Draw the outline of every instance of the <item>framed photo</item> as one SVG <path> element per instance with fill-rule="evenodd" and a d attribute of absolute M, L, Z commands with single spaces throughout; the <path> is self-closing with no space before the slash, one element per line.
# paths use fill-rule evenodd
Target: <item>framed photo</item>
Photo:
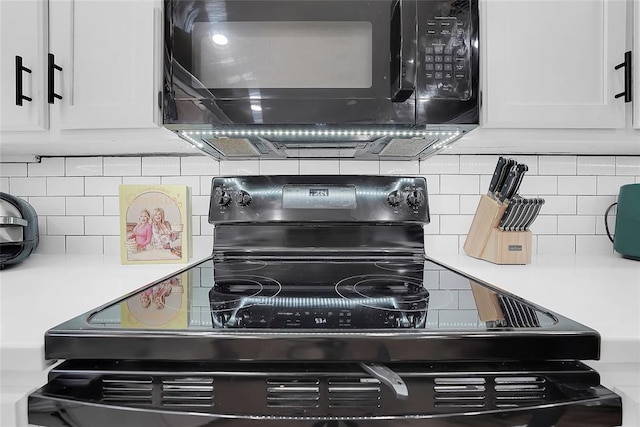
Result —
<path fill-rule="evenodd" d="M 188 263 L 191 241 L 191 232 L 190 191 L 189 187 L 180 185 L 121 185 L 119 189 L 120 205 L 120 219 L 121 263 L 126 264 L 159 263 Z"/>

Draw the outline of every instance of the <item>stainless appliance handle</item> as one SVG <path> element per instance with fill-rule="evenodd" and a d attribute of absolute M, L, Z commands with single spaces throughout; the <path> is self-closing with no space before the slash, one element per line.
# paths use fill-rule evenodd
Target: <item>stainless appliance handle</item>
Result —
<path fill-rule="evenodd" d="M 28 226 L 28 222 L 24 219 L 17 217 L 2 216 L 1 218 L 0 216 L 0 225 L 4 226 L 7 225 L 12 226 L 16 225 L 21 226 Z"/>
<path fill-rule="evenodd" d="M 383 365 L 374 363 L 363 363 L 365 362 L 359 364 L 365 371 L 377 379 L 391 388 L 397 398 L 404 400 L 408 399 L 408 389 L 405 382 L 403 381 L 401 377 L 392 370 Z"/>
<path fill-rule="evenodd" d="M 396 0 L 393 8 L 390 27 L 391 71 L 390 79 L 391 81 L 391 100 L 398 103 L 403 102 L 412 96 L 415 89 L 416 76 L 414 55 L 415 57 L 415 48 L 411 49 L 416 44 L 417 32 L 415 22 L 416 11 L 415 8 L 416 3 L 412 0 Z M 414 10 L 410 10 L 410 5 L 414 5 Z"/>

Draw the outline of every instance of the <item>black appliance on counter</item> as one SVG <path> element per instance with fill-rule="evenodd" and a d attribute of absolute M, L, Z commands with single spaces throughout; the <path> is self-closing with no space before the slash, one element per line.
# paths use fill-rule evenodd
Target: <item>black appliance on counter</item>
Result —
<path fill-rule="evenodd" d="M 478 0 L 164 0 L 165 34 L 164 125 L 201 150 L 217 158 L 314 158 L 321 157 L 399 159 L 426 158 L 478 126 L 479 116 Z"/>
<path fill-rule="evenodd" d="M 31 204 L 21 198 L 2 192 L 0 192 L 0 270 L 9 265 L 21 262 L 27 258 L 37 247 L 39 243 L 39 230 L 37 213 Z"/>
<path fill-rule="evenodd" d="M 286 426 L 295 427 L 416 426 L 528 426 L 532 427 L 619 426 L 622 413 L 621 398 L 601 385 L 598 373 L 579 361 L 599 358 L 600 340 L 598 332 L 424 256 L 423 225 L 429 222 L 426 180 L 419 177 L 348 176 L 243 176 L 213 178 L 209 220 L 215 227 L 213 256 L 48 331 L 44 339 L 47 359 L 66 359 L 50 372 L 49 383 L 29 396 L 29 423 L 47 426 Z"/>

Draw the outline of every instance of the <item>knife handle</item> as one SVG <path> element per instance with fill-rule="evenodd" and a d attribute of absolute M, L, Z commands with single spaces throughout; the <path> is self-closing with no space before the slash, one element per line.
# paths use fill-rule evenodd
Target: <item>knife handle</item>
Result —
<path fill-rule="evenodd" d="M 496 167 L 491 180 L 488 191 L 488 194 L 493 194 L 497 187 L 499 180 L 500 182 L 501 174 L 503 173 L 503 169 L 507 162 L 507 161 L 504 157 L 500 156 L 496 165 Z"/>
<path fill-rule="evenodd" d="M 502 203 L 507 199 L 511 189 L 515 183 L 516 177 L 516 166 L 513 166 L 510 170 L 498 195 L 498 200 Z"/>

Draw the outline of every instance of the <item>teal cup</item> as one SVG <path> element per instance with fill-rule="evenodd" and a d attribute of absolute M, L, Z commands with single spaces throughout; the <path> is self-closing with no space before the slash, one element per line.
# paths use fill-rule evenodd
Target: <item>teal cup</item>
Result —
<path fill-rule="evenodd" d="M 617 207 L 615 233 L 613 238 L 614 250 L 626 258 L 640 260 L 640 184 L 629 184 L 621 187 L 618 198 Z"/>

